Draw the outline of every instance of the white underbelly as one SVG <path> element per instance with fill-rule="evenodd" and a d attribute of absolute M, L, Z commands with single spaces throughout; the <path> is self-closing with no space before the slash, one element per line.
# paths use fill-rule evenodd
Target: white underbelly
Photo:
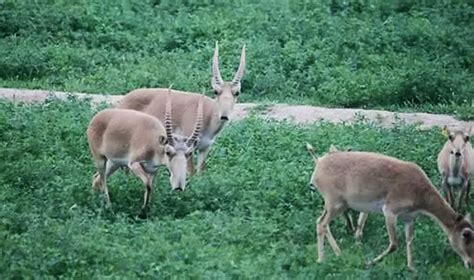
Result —
<path fill-rule="evenodd" d="M 385 200 L 376 200 L 378 201 L 362 202 L 348 202 L 348 206 L 353 209 L 362 212 L 382 212 L 383 207 L 385 204 Z"/>
<path fill-rule="evenodd" d="M 129 161 L 128 157 L 123 157 L 125 158 L 109 158 L 107 159 L 117 165 L 122 166 L 128 166 Z"/>

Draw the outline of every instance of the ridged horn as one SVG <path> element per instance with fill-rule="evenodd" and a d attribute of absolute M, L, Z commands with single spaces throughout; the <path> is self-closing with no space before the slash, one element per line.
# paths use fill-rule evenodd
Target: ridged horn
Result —
<path fill-rule="evenodd" d="M 203 116 L 203 97 L 200 97 L 199 100 L 197 112 L 197 116 L 195 126 L 192 135 L 188 138 L 187 143 L 186 141 L 187 146 L 191 146 L 196 141 L 200 134 L 201 128 L 202 130 Z"/>
<path fill-rule="evenodd" d="M 237 71 L 232 81 L 232 85 L 234 85 L 234 86 L 240 83 L 245 71 L 246 61 L 246 48 L 245 43 L 242 48 L 241 56 L 240 59 L 240 63 Z"/>
<path fill-rule="evenodd" d="M 219 60 L 218 55 L 219 57 L 218 50 L 218 42 L 216 41 L 213 59 L 212 68 L 212 78 L 211 83 L 213 88 L 216 89 L 220 88 L 223 83 L 219 68 Z"/>
<path fill-rule="evenodd" d="M 173 146 L 174 146 L 174 143 L 172 134 L 173 130 L 172 128 L 171 107 L 171 88 L 169 88 L 166 104 L 165 115 L 164 126 L 165 124 L 166 135 L 168 139 L 168 143 Z"/>

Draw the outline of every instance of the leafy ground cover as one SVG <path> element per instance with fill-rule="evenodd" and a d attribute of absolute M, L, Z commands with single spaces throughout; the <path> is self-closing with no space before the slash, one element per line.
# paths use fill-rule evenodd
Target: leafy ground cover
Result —
<path fill-rule="evenodd" d="M 348 0 L 298 1 L 150 0 L 104 0 L 50 1 L 2 0 L 0 7 L 0 86 L 49 89 L 98 93 L 122 94 L 139 87 L 166 87 L 172 84 L 178 89 L 194 91 L 207 91 L 210 95 L 210 61 L 215 41 L 219 39 L 221 47 L 221 67 L 224 77 L 231 78 L 237 66 L 241 45 L 247 44 L 248 66 L 243 85 L 242 101 L 302 103 L 327 106 L 381 108 L 406 111 L 423 111 L 449 113 L 467 119 L 474 119 L 474 77 L 473 73 L 474 41 L 474 7 L 471 1 L 420 1 Z"/>
<path fill-rule="evenodd" d="M 418 272 L 412 273 L 406 269 L 402 224 L 397 231 L 401 241 L 399 250 L 374 267 L 366 268 L 364 262 L 380 253 L 388 243 L 382 217 L 374 215 L 369 218 L 362 245 L 356 245 L 353 238 L 347 233 L 343 219 L 337 219 L 331 227 L 343 251 L 341 258 L 336 258 L 327 246 L 328 260 L 322 266 L 316 263 L 315 221 L 322 208 L 322 200 L 318 194 L 312 194 L 307 186 L 314 165 L 304 146 L 305 141 L 312 143 L 320 153 L 327 150 L 330 144 L 361 150 L 376 151 L 419 163 L 435 183 L 440 182 L 435 166 L 436 155 L 445 140 L 438 130 L 418 131 L 415 127 L 400 125 L 388 130 L 363 122 L 348 126 L 323 123 L 305 127 L 282 122 L 267 122 L 254 118 L 232 124 L 225 129 L 211 152 L 207 171 L 190 179 L 187 190 L 181 194 L 171 192 L 165 171 L 161 171 L 161 179 L 156 182 L 149 220 L 136 219 L 143 195 L 143 188 L 138 179 L 118 173 L 109 180 L 114 213 L 104 210 L 100 195 L 91 192 L 91 177 L 93 169 L 85 137 L 85 128 L 94 113 L 87 104 L 72 100 L 68 103 L 51 102 L 41 105 L 22 105 L 0 102 L 0 212 L 0 279 L 27 277 L 101 278 L 108 276 L 128 278 L 148 277 L 159 278 L 207 278 L 230 279 L 244 278 L 301 279 L 401 279 L 409 278 L 430 279 L 467 279 L 473 275 L 464 268 L 459 257 L 452 251 L 442 231 L 428 218 L 420 218 L 415 226 L 414 255 Z"/>

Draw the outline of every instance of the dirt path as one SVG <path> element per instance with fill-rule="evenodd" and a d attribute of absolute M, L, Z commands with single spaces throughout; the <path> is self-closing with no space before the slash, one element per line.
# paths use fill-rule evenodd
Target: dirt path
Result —
<path fill-rule="evenodd" d="M 282 120 L 286 119 L 301 124 L 310 124 L 322 120 L 337 123 L 351 123 L 361 119 L 372 121 L 384 127 L 391 127 L 397 119 L 408 124 L 412 124 L 419 125 L 421 129 L 427 129 L 435 126 L 442 127 L 446 125 L 451 128 L 474 126 L 474 121 L 460 121 L 448 115 L 443 115 L 423 113 L 396 113 L 387 111 L 379 110 L 347 109 L 328 108 L 302 105 L 287 105 L 283 104 L 269 105 L 262 105 L 251 103 L 240 103 L 236 105 L 232 119 L 239 120 L 246 117 L 252 112 L 258 116 L 267 119 Z M 95 105 L 105 102 L 111 105 L 115 104 L 123 97 L 119 95 L 107 95 L 76 93 L 69 93 L 52 91 L 0 88 L 0 98 L 7 99 L 18 102 L 43 102 L 48 98 L 56 98 L 62 100 L 67 100 L 69 94 L 81 99 L 90 99 L 92 104 Z"/>

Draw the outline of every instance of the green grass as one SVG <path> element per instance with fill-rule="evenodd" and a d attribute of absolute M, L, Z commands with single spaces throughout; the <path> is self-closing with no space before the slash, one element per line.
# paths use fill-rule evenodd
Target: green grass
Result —
<path fill-rule="evenodd" d="M 467 279 L 473 275 L 463 267 L 461 260 L 452 250 L 440 228 L 428 218 L 420 218 L 415 225 L 414 254 L 417 273 L 411 273 L 406 268 L 402 224 L 397 231 L 401 241 L 399 250 L 374 267 L 364 268 L 364 262 L 380 253 L 389 244 L 381 214 L 369 217 L 362 246 L 357 246 L 346 231 L 344 219 L 337 219 L 331 227 L 343 251 L 341 258 L 336 258 L 326 245 L 327 261 L 320 266 L 316 262 L 315 221 L 322 209 L 322 198 L 308 190 L 308 182 L 314 165 L 303 144 L 310 141 L 321 154 L 333 143 L 343 147 L 351 146 L 355 150 L 378 151 L 420 164 L 434 182 L 440 182 L 435 165 L 436 155 L 445 140 L 438 130 L 422 131 L 401 124 L 390 130 L 362 122 L 349 126 L 324 123 L 305 127 L 251 118 L 226 127 L 210 154 L 207 171 L 190 179 L 187 190 L 182 193 L 171 192 L 166 171 L 161 172 L 160 179 L 156 182 L 149 220 L 141 220 L 134 218 L 139 212 L 144 189 L 138 179 L 119 172 L 108 181 L 114 213 L 103 209 L 101 195 L 91 193 L 91 179 L 93 168 L 85 137 L 85 129 L 94 112 L 86 104 L 73 101 L 69 103 L 50 102 L 32 106 L 0 103 L 0 203 L 0 279 L 29 277 L 100 278 L 110 276 L 126 278 L 150 277 L 157 278 L 204 278 L 233 279 L 241 278 L 304 279 L 403 279 L 407 278 L 434 279 Z"/>
<path fill-rule="evenodd" d="M 344 107 L 385 108 L 406 111 L 423 111 L 454 114 L 465 119 L 474 119 L 474 63 L 474 7 L 471 1 L 451 0 L 445 1 L 325 0 L 317 1 L 295 0 L 274 1 L 174 0 L 80 0 L 76 1 L 20 0 L 1 0 L 0 8 L 0 86 L 100 93 L 122 94 L 139 87 L 166 87 L 173 83 L 175 88 L 198 92 L 206 88 L 210 95 L 210 62 L 215 41 L 220 40 L 221 68 L 224 77 L 230 80 L 237 66 L 241 45 L 247 44 L 248 65 L 240 101 L 282 102 Z"/>

